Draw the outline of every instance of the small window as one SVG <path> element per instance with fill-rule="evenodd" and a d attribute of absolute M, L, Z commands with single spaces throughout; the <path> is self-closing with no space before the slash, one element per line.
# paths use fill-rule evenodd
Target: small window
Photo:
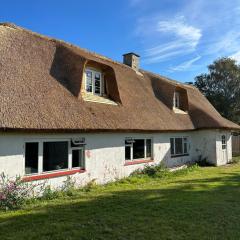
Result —
<path fill-rule="evenodd" d="M 171 156 L 175 156 L 188 155 L 189 153 L 189 144 L 188 137 L 177 137 L 175 138 L 170 138 L 170 146 Z"/>
<path fill-rule="evenodd" d="M 43 145 L 43 171 L 52 171 L 56 170 L 67 169 L 68 167 L 68 142 L 66 141 L 62 141 L 64 142 L 44 142 Z"/>
<path fill-rule="evenodd" d="M 125 160 L 130 161 L 128 160 L 146 159 L 151 159 L 152 157 L 152 139 L 126 139 L 125 142 Z"/>
<path fill-rule="evenodd" d="M 101 72 L 90 69 L 86 69 L 85 74 L 85 88 L 88 93 L 91 93 L 95 95 L 102 95 L 103 93 L 102 89 L 103 83 L 103 79 L 102 74 Z"/>
<path fill-rule="evenodd" d="M 226 148 L 226 136 L 224 135 L 222 135 L 222 150 L 225 150 Z"/>
<path fill-rule="evenodd" d="M 33 174 L 38 173 L 38 151 L 39 145 L 38 147 L 38 142 L 28 142 L 26 143 L 25 144 L 25 174 Z"/>
<path fill-rule="evenodd" d="M 85 168 L 84 159 L 84 149 L 82 148 L 78 148 L 80 149 L 72 149 L 72 168 L 80 168 L 84 169 Z"/>
<path fill-rule="evenodd" d="M 173 105 L 174 108 L 178 108 L 179 110 L 180 106 L 180 96 L 179 92 L 174 92 Z"/>

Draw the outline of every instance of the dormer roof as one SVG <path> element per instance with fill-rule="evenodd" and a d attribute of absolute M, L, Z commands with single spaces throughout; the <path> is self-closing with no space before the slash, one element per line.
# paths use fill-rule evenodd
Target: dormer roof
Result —
<path fill-rule="evenodd" d="M 0 130 L 18 131 L 75 132 L 151 132 L 174 131 L 188 131 L 198 129 L 240 129 L 238 125 L 222 117 L 208 101 L 195 87 L 177 82 L 156 74 L 141 70 L 137 72 L 128 66 L 97 54 L 61 41 L 43 36 L 11 24 L 0 24 Z M 110 96 L 118 104 L 114 105 L 87 101 L 82 98 L 81 91 L 82 77 L 86 64 L 92 62 L 100 65 L 109 72 Z M 176 88 L 180 88 L 186 93 L 188 106 L 187 114 L 178 114 L 173 111 L 172 106 L 173 93 Z"/>

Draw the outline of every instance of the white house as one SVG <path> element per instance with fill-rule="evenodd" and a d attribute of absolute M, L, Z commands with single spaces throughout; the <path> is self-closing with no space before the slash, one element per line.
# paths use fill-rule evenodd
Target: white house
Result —
<path fill-rule="evenodd" d="M 25 181 L 33 181 L 47 179 L 54 186 L 60 186 L 69 174 L 74 177 L 79 184 L 84 184 L 94 179 L 98 182 L 102 183 L 127 176 L 133 171 L 147 164 L 157 164 L 162 163 L 169 167 L 204 159 L 216 165 L 227 164 L 232 159 L 231 136 L 231 131 L 240 128 L 237 124 L 224 119 L 195 87 L 177 82 L 153 73 L 139 69 L 139 56 L 133 53 L 124 54 L 123 63 L 116 62 L 107 58 L 55 39 L 48 38 L 21 28 L 11 24 L 0 24 L 0 171 L 10 176 L 21 175 Z"/>

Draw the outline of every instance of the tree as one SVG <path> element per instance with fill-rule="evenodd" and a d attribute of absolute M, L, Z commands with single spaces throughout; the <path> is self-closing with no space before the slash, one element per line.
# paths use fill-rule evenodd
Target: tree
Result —
<path fill-rule="evenodd" d="M 208 66 L 208 73 L 202 74 L 195 78 L 195 85 L 207 98 L 211 103 L 219 112 L 222 116 L 230 120 L 240 123 L 240 65 L 238 65 L 236 61 L 230 58 L 225 57 L 214 61 L 213 63 Z"/>

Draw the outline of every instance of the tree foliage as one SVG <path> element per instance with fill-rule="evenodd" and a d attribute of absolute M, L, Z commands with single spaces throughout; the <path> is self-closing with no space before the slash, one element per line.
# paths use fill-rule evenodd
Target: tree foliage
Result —
<path fill-rule="evenodd" d="M 218 110 L 221 115 L 230 120 L 240 123 L 240 67 L 234 59 L 224 57 L 214 61 L 213 63 L 208 66 L 208 73 L 202 74 L 195 78 L 195 86 L 204 94 L 214 107 Z"/>

